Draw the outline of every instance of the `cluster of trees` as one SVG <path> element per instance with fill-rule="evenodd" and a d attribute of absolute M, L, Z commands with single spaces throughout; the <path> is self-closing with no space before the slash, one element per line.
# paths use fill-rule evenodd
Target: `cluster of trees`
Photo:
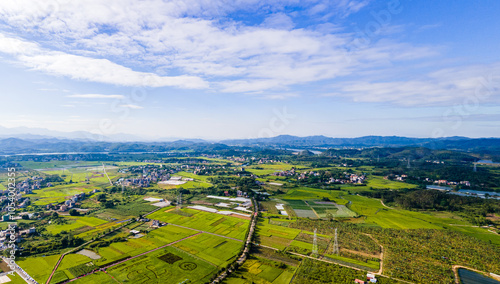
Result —
<path fill-rule="evenodd" d="M 487 215 L 493 213 L 500 214 L 500 201 L 492 199 L 488 199 L 469 197 L 450 194 L 441 191 L 421 189 L 413 190 L 408 189 L 399 191 L 383 190 L 368 192 L 361 192 L 360 194 L 374 198 L 379 198 L 386 204 L 393 204 L 409 210 L 416 209 L 446 211 L 457 212 L 474 225 L 483 226 L 491 223 L 486 218 Z"/>
<path fill-rule="evenodd" d="M 106 208 L 113 208 L 114 206 L 114 201 L 112 200 L 107 199 L 107 194 L 103 193 L 104 194 L 99 194 L 97 197 L 97 201 L 99 201 L 105 209 Z"/>
<path fill-rule="evenodd" d="M 291 283 L 296 284 L 309 284 L 332 283 L 354 283 L 354 279 L 366 280 L 366 272 L 345 267 L 305 258 Z M 387 284 L 401 283 L 400 281 L 379 276 L 376 283 Z"/>
<path fill-rule="evenodd" d="M 487 214 L 495 213 L 500 214 L 500 201 L 492 199 L 487 199 L 459 196 L 435 190 L 416 189 L 418 190 L 408 190 L 394 191 L 384 190 L 372 192 L 362 192 L 361 194 L 369 197 L 382 199 L 385 204 L 394 204 L 405 209 L 414 209 L 433 210 L 458 212 L 465 218 L 472 223 L 476 225 L 485 225 L 490 223 L 486 218 Z"/>
<path fill-rule="evenodd" d="M 112 244 L 113 243 L 119 242 L 123 242 L 127 241 L 127 238 L 125 237 L 118 237 L 108 240 L 98 241 L 94 242 L 89 245 L 90 248 L 105 247 L 106 247 Z"/>
<path fill-rule="evenodd" d="M 63 180 L 59 175 L 49 175 L 45 177 L 44 178 L 40 183 L 40 184 L 42 187 L 46 187 L 48 183 L 53 183 L 51 184 L 64 182 L 64 178 Z"/>
<path fill-rule="evenodd" d="M 374 253 L 373 249 L 378 245 L 372 241 L 360 239 L 360 236 L 369 237 L 364 234 L 369 234 L 384 247 L 384 274 L 392 277 L 417 283 L 451 283 L 455 280 L 451 268 L 453 264 L 462 265 L 484 271 L 500 274 L 500 247 L 459 232 L 447 230 L 416 229 L 412 230 L 383 229 L 379 227 L 365 226 L 349 223 L 345 223 L 334 221 L 301 219 L 290 223 L 290 227 L 301 229 L 317 228 L 319 234 L 333 235 L 334 228 L 338 228 L 340 248 L 348 248 L 352 244 L 357 244 L 358 248 L 354 249 Z M 335 281 L 325 282 L 320 274 L 328 273 L 318 268 L 301 272 L 307 278 L 295 283 L 341 283 Z M 331 271 L 332 276 L 339 273 Z M 318 275 L 313 277 L 307 275 Z M 394 281 L 389 283 L 398 283 Z"/>
<path fill-rule="evenodd" d="M 76 237 L 64 231 L 54 236 L 49 235 L 44 236 L 46 241 L 42 243 L 33 244 L 30 242 L 26 242 L 24 248 L 20 253 L 22 256 L 26 256 L 35 255 L 43 253 L 52 253 L 56 251 L 70 247 L 77 247 L 85 242 L 83 239 Z"/>

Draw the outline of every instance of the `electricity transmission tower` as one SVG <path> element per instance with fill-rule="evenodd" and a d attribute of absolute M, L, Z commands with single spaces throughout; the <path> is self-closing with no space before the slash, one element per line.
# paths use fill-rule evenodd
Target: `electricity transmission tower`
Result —
<path fill-rule="evenodd" d="M 408 158 L 408 162 L 407 167 L 408 169 L 411 168 L 410 162 L 410 158 Z"/>
<path fill-rule="evenodd" d="M 339 252 L 338 241 L 337 228 L 335 228 L 334 244 L 333 249 L 333 254 L 337 254 L 338 256 Z"/>
<path fill-rule="evenodd" d="M 314 236 L 313 243 L 312 254 L 315 256 L 319 255 L 318 254 L 317 236 L 317 230 L 315 227 L 314 232 Z"/>
<path fill-rule="evenodd" d="M 476 172 L 477 172 L 477 165 L 475 162 L 474 165 L 473 171 Z"/>
<path fill-rule="evenodd" d="M 180 210 L 181 209 L 182 199 L 182 193 L 180 193 L 177 199 L 177 210 Z"/>

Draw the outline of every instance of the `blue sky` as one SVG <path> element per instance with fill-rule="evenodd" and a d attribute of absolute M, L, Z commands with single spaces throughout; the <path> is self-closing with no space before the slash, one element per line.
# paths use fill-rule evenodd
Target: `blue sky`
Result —
<path fill-rule="evenodd" d="M 0 98 L 3 107 L 0 113 L 0 126 L 44 128 L 61 131 L 87 131 L 101 135 L 128 133 L 147 139 L 167 137 L 206 138 L 211 139 L 268 137 L 282 134 L 351 137 L 370 135 L 395 135 L 417 137 L 465 136 L 474 137 L 497 137 L 500 129 L 500 38 L 498 34 L 500 1 L 413 1 L 313 0 L 309 1 L 211 0 L 164 1 L 158 0 L 87 0 L 1 0 L 0 5 L 0 75 L 2 79 Z"/>

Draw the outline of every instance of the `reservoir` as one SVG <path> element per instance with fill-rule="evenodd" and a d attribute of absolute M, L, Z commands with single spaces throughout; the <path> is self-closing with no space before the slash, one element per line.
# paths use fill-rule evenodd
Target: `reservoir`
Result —
<path fill-rule="evenodd" d="M 458 269 L 459 278 L 460 278 L 462 284 L 500 284 L 500 282 L 488 277 L 486 277 L 480 274 L 473 271 L 468 270 L 460 268 L 461 269 Z"/>

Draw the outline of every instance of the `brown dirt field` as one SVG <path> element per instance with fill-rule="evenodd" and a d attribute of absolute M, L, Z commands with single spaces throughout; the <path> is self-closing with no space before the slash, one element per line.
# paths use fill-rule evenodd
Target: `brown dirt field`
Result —
<path fill-rule="evenodd" d="M 240 218 L 240 219 L 251 220 L 251 218 L 249 217 L 247 217 L 235 214 L 232 214 L 228 216 L 230 216 Z"/>
<path fill-rule="evenodd" d="M 7 272 L 11 271 L 10 267 L 8 265 L 5 261 L 2 260 L 0 263 L 0 268 L 3 272 Z"/>
<path fill-rule="evenodd" d="M 199 200 L 198 201 L 194 201 L 190 202 L 193 204 L 202 205 L 212 205 L 214 204 L 206 201 Z"/>
<path fill-rule="evenodd" d="M 340 251 L 345 251 L 349 253 L 361 255 L 366 257 L 379 258 L 380 258 L 380 255 L 373 255 L 368 253 L 356 251 L 343 248 L 341 248 Z"/>
<path fill-rule="evenodd" d="M 488 214 L 486 218 L 487 219 L 492 221 L 493 222 L 499 222 L 500 224 L 500 215 L 490 214 Z"/>

